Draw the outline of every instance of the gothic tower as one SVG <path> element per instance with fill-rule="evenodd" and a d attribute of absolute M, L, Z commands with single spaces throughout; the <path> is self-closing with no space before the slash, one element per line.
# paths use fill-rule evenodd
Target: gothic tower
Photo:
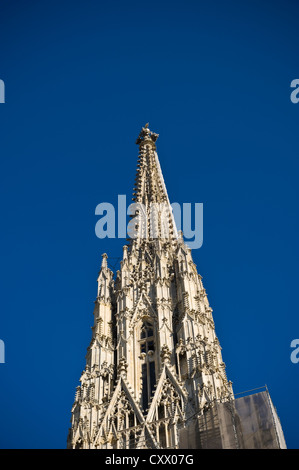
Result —
<path fill-rule="evenodd" d="M 68 448 L 128 449 L 139 448 L 180 448 L 182 432 L 195 423 L 212 404 L 230 401 L 233 396 L 231 384 L 227 379 L 219 342 L 215 330 L 212 313 L 201 278 L 192 259 L 191 251 L 185 243 L 181 232 L 177 232 L 156 150 L 156 142 L 158 135 L 150 131 L 147 124 L 141 131 L 136 142 L 139 146 L 139 154 L 133 199 L 136 206 L 131 222 L 131 237 L 128 244 L 123 247 L 123 257 L 116 275 L 108 268 L 107 255 L 102 254 L 102 264 L 98 278 L 98 294 L 95 302 L 92 338 L 86 354 L 86 367 L 81 376 L 72 410 L 71 426 L 68 437 Z"/>

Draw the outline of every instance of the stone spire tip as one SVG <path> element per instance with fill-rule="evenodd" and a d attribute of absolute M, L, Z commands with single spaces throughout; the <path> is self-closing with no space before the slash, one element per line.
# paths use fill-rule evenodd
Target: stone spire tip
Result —
<path fill-rule="evenodd" d="M 149 123 L 146 123 L 144 127 L 143 126 L 136 141 L 137 146 L 138 145 L 142 145 L 144 143 L 150 143 L 155 144 L 155 143 L 159 136 L 160 135 L 153 132 L 149 130 Z"/>

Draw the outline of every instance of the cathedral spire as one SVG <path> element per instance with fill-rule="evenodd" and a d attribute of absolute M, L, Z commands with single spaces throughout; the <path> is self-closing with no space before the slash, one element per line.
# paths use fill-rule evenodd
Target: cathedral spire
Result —
<path fill-rule="evenodd" d="M 215 401 L 226 401 L 232 394 L 231 386 L 227 379 L 220 346 L 215 332 L 212 313 L 202 281 L 192 260 L 191 250 L 183 243 L 182 235 L 178 236 L 156 149 L 157 134 L 151 131 L 147 123 L 141 130 L 136 142 L 139 146 L 139 152 L 135 190 L 133 196 L 137 207 L 132 221 L 136 228 L 136 236 L 131 238 L 130 246 L 123 247 L 123 257 L 115 282 L 112 271 L 107 267 L 107 254 L 102 254 L 102 265 L 98 278 L 98 294 L 95 304 L 93 334 L 86 358 L 86 368 L 81 377 L 81 385 L 77 391 L 72 412 L 72 423 L 68 443 L 69 448 L 180 448 L 184 424 L 195 426 L 192 420 Z"/>
<path fill-rule="evenodd" d="M 139 216 L 136 220 L 138 227 L 137 239 L 152 239 L 156 238 L 173 239 L 177 239 L 177 230 L 160 165 L 156 148 L 156 144 L 159 134 L 152 132 L 149 128 L 148 122 L 141 130 L 136 142 L 139 146 L 139 152 L 136 177 L 133 195 L 133 200 L 138 207 L 138 211 Z"/>

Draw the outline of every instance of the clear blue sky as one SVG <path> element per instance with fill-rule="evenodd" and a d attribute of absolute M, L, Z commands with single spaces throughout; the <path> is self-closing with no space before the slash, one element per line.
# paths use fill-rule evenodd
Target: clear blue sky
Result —
<path fill-rule="evenodd" d="M 102 202 L 116 203 L 118 194 L 132 195 L 138 151 L 135 141 L 142 125 L 149 121 L 152 130 L 160 134 L 157 144 L 160 161 L 171 202 L 202 202 L 204 206 L 204 243 L 193 255 L 209 297 L 228 375 L 236 393 L 267 384 L 282 423 L 288 447 L 298 449 L 298 405 L 299 365 L 290 361 L 290 342 L 299 336 L 298 305 L 298 142 L 299 106 L 290 101 L 290 82 L 299 76 L 298 49 L 298 4 L 294 1 L 129 1 L 11 1 L 0 4 L 0 77 L 6 84 L 6 104 L 0 104 L 1 301 L 0 338 L 5 342 L 6 364 L 0 364 L 0 447 L 5 448 L 65 448 L 75 390 L 85 363 L 86 348 L 90 342 L 97 277 L 103 252 L 107 252 L 112 265 L 122 253 L 123 240 L 100 240 L 95 235 L 95 206 Z"/>

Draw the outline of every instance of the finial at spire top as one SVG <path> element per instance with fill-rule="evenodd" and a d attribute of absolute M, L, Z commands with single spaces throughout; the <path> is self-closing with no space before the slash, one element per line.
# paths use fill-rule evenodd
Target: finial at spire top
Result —
<path fill-rule="evenodd" d="M 141 145 L 144 143 L 151 143 L 155 144 L 155 143 L 159 136 L 160 135 L 153 132 L 149 130 L 149 123 L 146 123 L 144 127 L 142 127 L 141 131 L 136 141 L 136 144 Z"/>

